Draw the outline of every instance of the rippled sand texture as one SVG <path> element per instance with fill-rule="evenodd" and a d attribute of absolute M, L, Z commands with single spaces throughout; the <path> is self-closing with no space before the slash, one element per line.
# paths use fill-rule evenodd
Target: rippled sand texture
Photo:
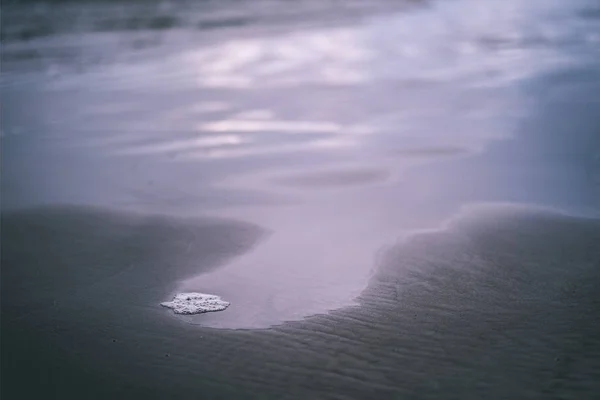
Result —
<path fill-rule="evenodd" d="M 600 389 L 600 298 L 596 289 L 600 283 L 600 222 L 505 206 L 469 211 L 446 230 L 422 234 L 389 249 L 356 306 L 282 325 L 270 330 L 246 331 L 223 331 L 189 325 L 154 304 L 166 296 L 164 282 L 172 282 L 186 270 L 205 271 L 228 255 L 237 253 L 258 232 L 252 228 L 225 222 L 194 222 L 136 217 L 94 210 L 44 210 L 3 217 L 2 286 L 3 392 L 25 399 L 31 396 L 105 398 L 116 394 L 125 398 L 175 398 L 188 396 L 206 398 L 375 398 L 395 395 L 413 398 L 520 398 L 589 398 Z M 182 251 L 193 242 L 192 253 Z"/>

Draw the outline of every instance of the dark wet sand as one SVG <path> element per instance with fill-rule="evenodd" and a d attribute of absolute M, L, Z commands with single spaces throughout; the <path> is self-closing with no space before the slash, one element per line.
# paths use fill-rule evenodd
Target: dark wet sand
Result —
<path fill-rule="evenodd" d="M 458 399 L 557 398 L 590 399 L 600 391 L 600 257 L 600 221 L 574 218 L 528 209 L 501 206 L 468 212 L 446 230 L 421 234 L 390 249 L 359 300 L 361 305 L 264 330 L 216 330 L 190 325 L 157 305 L 172 289 L 177 280 L 212 268 L 249 248 L 264 233 L 257 227 L 228 221 L 182 220 L 160 217 L 134 216 L 96 209 L 76 208 L 52 208 L 2 215 L 2 398 L 260 398 L 454 398 Z"/>

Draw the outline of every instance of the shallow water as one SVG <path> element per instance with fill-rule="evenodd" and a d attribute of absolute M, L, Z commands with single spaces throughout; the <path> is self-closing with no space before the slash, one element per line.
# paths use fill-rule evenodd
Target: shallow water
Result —
<path fill-rule="evenodd" d="M 506 398 L 589 397 L 597 389 L 600 355 L 594 286 L 598 279 L 600 196 L 600 67 L 598 6 L 594 1 L 454 1 L 388 3 L 384 2 L 302 3 L 293 8 L 282 2 L 157 3 L 21 5 L 4 8 L 12 23 L 3 25 L 2 126 L 2 261 L 3 373 L 10 377 L 2 392 L 17 394 L 26 378 L 39 382 L 39 390 L 53 395 L 173 397 L 192 393 L 203 398 L 378 398 L 401 395 L 416 398 Z M 225 312 L 196 316 L 174 316 L 157 305 L 181 290 L 216 293 L 232 304 Z"/>

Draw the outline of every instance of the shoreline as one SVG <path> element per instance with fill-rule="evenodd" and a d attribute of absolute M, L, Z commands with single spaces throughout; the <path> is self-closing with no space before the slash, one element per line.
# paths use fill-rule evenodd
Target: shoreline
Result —
<path fill-rule="evenodd" d="M 181 10 L 143 16 L 126 8 L 114 19 L 137 29 L 123 30 L 118 26 L 87 36 L 85 24 L 73 24 L 77 34 L 61 35 L 45 22 L 61 25 L 92 8 L 68 4 L 69 13 L 24 12 L 7 27 L 9 43 L 6 75 L 2 75 L 2 202 L 0 206 L 2 323 L 2 398 L 157 399 L 439 399 L 588 398 L 600 392 L 600 185 L 598 178 L 600 91 L 598 8 L 589 0 L 564 3 L 504 1 L 481 4 L 474 0 L 407 2 L 405 12 L 376 12 L 377 4 L 365 4 L 365 14 L 339 15 L 335 2 L 325 6 L 310 0 L 296 9 L 283 3 L 217 2 L 205 17 L 218 25 L 185 29 L 175 21 Z M 225 311 L 182 317 L 161 306 L 179 292 L 212 293 L 231 303 Z M 271 19 L 228 25 L 238 13 L 272 12 Z M 110 17 L 113 4 L 93 3 Z M 166 24 L 150 34 L 144 25 Z"/>
<path fill-rule="evenodd" d="M 584 353 L 570 351 L 571 365 L 600 362 L 588 355 L 597 346 L 592 322 L 595 283 L 600 282 L 600 272 L 589 263 L 599 259 L 600 221 L 513 208 L 486 212 L 458 220 L 445 231 L 417 235 L 389 249 L 356 306 L 344 308 L 266 329 L 252 330 L 227 330 L 191 326 L 156 304 L 144 303 L 134 291 L 145 287 L 150 295 L 152 283 L 161 285 L 165 272 L 147 270 L 144 282 L 139 273 L 123 273 L 79 294 L 76 302 L 60 297 L 56 305 L 41 312 L 14 318 L 10 315 L 36 302 L 35 297 L 18 298 L 5 288 L 16 280 L 15 271 L 26 276 L 34 264 L 20 264 L 19 271 L 11 261 L 18 253 L 15 234 L 3 240 L 3 359 L 3 367 L 11 364 L 2 392 L 10 393 L 47 390 L 62 394 L 119 393 L 135 396 L 145 393 L 153 398 L 182 394 L 199 387 L 214 395 L 259 393 L 266 398 L 278 398 L 291 387 L 300 396 L 314 396 L 326 383 L 318 380 L 310 387 L 302 386 L 302 380 L 316 377 L 309 372 L 318 366 L 335 392 L 411 395 L 421 390 L 428 392 L 454 390 L 458 393 L 479 393 L 473 386 L 460 387 L 454 372 L 458 361 L 468 376 L 489 376 L 495 369 L 518 372 L 524 362 L 532 380 L 519 377 L 513 386 L 492 380 L 487 383 L 506 395 L 552 382 L 552 371 L 561 372 L 562 363 L 547 371 L 549 361 L 562 356 L 562 344 L 575 345 L 563 335 L 581 335 L 589 343 Z M 66 237 L 85 237 L 98 230 L 88 223 L 74 231 L 66 225 L 43 228 L 19 223 L 26 241 L 20 244 L 43 259 L 47 265 L 89 267 L 70 271 L 71 275 L 88 276 L 94 263 L 94 241 L 79 242 L 80 259 L 71 251 L 40 255 L 39 229 L 50 229 L 58 244 Z M 245 378 L 229 389 L 209 383 L 226 371 Z M 62 383 L 61 376 L 78 376 L 74 366 L 83 367 L 89 387 Z M 378 370 L 377 364 L 389 371 L 411 364 L 411 373 L 400 374 L 401 383 Z M 286 386 L 267 385 L 259 378 L 263 374 L 289 382 Z M 158 248 L 177 250 L 168 242 L 180 240 L 171 226 L 168 240 Z M 38 389 L 18 383 L 25 375 L 40 383 Z M 69 282 L 62 282 L 62 286 L 46 287 L 47 292 L 63 293 Z M 57 380 L 50 384 L 39 375 L 50 369 Z M 12 222 L 3 216 L 3 229 L 11 229 Z M 102 387 L 91 378 L 110 381 Z M 437 389 L 427 383 L 431 378 L 437 382 Z M 509 373 L 505 379 L 517 378 Z M 261 364 L 261 369 L 248 367 Z"/>

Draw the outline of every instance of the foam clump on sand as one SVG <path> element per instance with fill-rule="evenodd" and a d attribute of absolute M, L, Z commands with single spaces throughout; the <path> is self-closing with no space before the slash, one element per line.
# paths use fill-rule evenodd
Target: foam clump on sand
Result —
<path fill-rule="evenodd" d="M 173 309 L 176 314 L 195 314 L 225 310 L 231 303 L 222 300 L 220 296 L 193 292 L 191 293 L 181 293 L 176 295 L 172 301 L 160 303 L 162 306 Z"/>

